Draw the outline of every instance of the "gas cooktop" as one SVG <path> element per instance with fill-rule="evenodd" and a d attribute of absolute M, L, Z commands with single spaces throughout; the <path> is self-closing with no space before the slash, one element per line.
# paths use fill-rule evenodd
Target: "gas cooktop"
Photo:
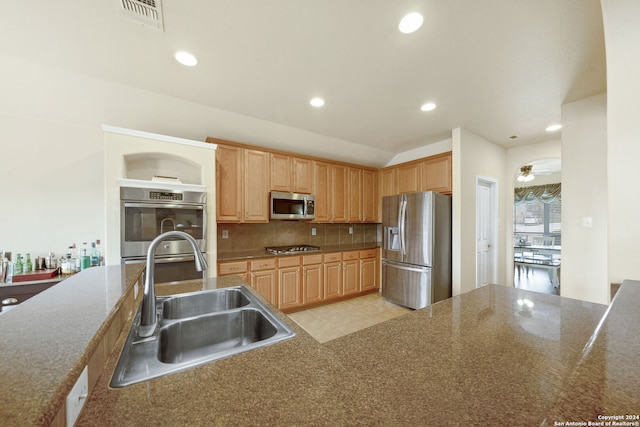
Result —
<path fill-rule="evenodd" d="M 321 250 L 318 246 L 306 245 L 294 245 L 292 246 L 266 247 L 265 250 L 275 255 L 279 255 L 294 254 L 304 252 L 312 252 Z"/>

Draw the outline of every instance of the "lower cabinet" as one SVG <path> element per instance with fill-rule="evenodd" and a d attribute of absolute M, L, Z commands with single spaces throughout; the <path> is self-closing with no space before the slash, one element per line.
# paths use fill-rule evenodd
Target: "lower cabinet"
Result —
<path fill-rule="evenodd" d="M 302 283 L 303 305 L 318 303 L 324 301 L 324 289 L 322 256 L 321 254 L 302 256 Z"/>
<path fill-rule="evenodd" d="M 308 306 L 316 305 L 346 297 L 356 296 L 361 293 L 374 291 L 379 288 L 379 250 L 375 249 L 339 252 L 331 253 L 254 259 L 250 261 L 223 261 L 218 264 L 218 276 L 236 275 L 240 277 L 272 304 L 285 312 L 292 312 Z"/>

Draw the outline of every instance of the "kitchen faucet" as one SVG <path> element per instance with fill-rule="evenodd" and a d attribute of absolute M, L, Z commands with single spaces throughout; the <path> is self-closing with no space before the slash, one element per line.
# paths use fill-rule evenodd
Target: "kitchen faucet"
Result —
<path fill-rule="evenodd" d="M 168 238 L 174 237 L 178 237 L 188 241 L 191 245 L 193 250 L 195 261 L 196 270 L 201 271 L 206 270 L 208 266 L 205 257 L 200 250 L 194 238 L 190 235 L 181 231 L 169 231 L 159 235 L 151 242 L 147 253 L 146 266 L 146 275 L 143 295 L 139 334 L 140 337 L 149 337 L 153 334 L 157 325 L 156 302 L 154 277 L 155 265 L 155 252 L 160 243 Z"/>

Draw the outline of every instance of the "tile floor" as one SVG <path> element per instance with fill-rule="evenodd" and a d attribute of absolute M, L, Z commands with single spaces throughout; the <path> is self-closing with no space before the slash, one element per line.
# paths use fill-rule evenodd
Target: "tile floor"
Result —
<path fill-rule="evenodd" d="M 378 293 L 367 295 L 290 314 L 287 315 L 319 342 L 323 343 L 331 340 L 413 311 L 413 310 L 389 302 Z"/>

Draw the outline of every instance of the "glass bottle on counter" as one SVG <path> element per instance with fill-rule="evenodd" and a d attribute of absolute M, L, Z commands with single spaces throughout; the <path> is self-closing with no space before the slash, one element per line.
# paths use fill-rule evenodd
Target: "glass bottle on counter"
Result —
<path fill-rule="evenodd" d="M 16 257 L 16 259 L 13 266 L 13 274 L 14 276 L 22 273 L 23 266 L 21 254 L 17 252 Z"/>
<path fill-rule="evenodd" d="M 96 242 L 92 242 L 91 244 L 91 248 L 90 263 L 91 267 L 100 266 L 101 262 L 100 263 L 101 255 L 99 251 L 96 246 Z"/>
<path fill-rule="evenodd" d="M 91 259 L 88 248 L 86 242 L 84 242 L 81 249 L 79 259 L 80 257 L 80 269 L 83 270 L 87 269 L 91 267 Z"/>
<path fill-rule="evenodd" d="M 30 253 L 26 253 L 26 259 L 23 265 L 23 271 L 21 272 L 26 273 L 31 272 L 33 269 L 33 264 L 31 258 Z"/>

